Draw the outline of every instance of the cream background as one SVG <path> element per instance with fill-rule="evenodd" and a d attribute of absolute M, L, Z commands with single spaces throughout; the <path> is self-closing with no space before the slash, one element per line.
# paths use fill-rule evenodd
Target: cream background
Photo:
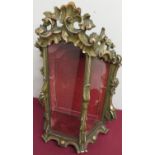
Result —
<path fill-rule="evenodd" d="M 77 3 L 76 4 L 76 6 L 80 7 L 82 11 L 82 14 L 87 13 L 91 14 L 91 18 L 96 26 L 92 31 L 99 33 L 100 33 L 101 28 L 102 26 L 106 28 L 106 33 L 111 40 L 113 41 L 116 46 L 116 50 L 118 54 L 121 54 L 122 50 L 122 26 L 121 28 L 122 22 L 122 4 L 121 0 L 91 0 L 93 1 L 87 0 L 77 0 L 73 2 Z M 33 4 L 34 9 L 33 20 L 34 25 L 33 23 L 34 31 L 41 23 L 41 19 L 43 18 L 43 14 L 41 14 L 45 11 L 50 11 L 52 10 L 54 6 L 60 6 L 69 2 L 69 0 L 34 0 L 34 6 Z M 40 69 L 42 65 L 42 61 L 40 57 L 40 53 L 37 48 L 34 47 L 33 60 L 33 93 L 34 97 L 38 97 L 42 84 L 42 77 L 40 73 Z M 120 83 L 116 90 L 116 95 L 114 95 L 113 99 L 113 103 L 117 109 L 122 109 L 122 79 L 121 72 L 122 74 L 122 69 L 120 68 L 117 75 L 118 78 Z M 36 40 L 37 39 L 35 33 L 34 34 L 34 44 Z"/>

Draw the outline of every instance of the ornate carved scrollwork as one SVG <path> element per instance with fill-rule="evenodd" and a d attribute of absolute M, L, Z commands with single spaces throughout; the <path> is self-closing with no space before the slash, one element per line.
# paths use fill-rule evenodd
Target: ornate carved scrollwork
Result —
<path fill-rule="evenodd" d="M 103 60 L 110 63 L 115 64 L 120 63 L 121 59 L 119 55 L 118 56 L 114 50 L 114 46 L 115 47 L 111 40 L 106 36 L 104 27 L 103 29 L 102 27 L 100 34 L 93 33 L 89 35 L 86 34 L 86 31 L 88 31 L 95 27 L 94 22 L 90 19 L 90 15 L 87 13 L 82 16 L 80 8 L 76 8 L 75 4 L 72 2 L 67 5 L 63 5 L 61 8 L 55 7 L 54 12 L 44 12 L 45 18 L 42 19 L 43 23 L 40 27 L 36 29 L 36 33 L 39 37 L 38 42 L 37 40 L 36 46 L 40 48 L 45 47 L 53 43 L 58 43 L 63 41 L 68 43 L 69 42 L 70 42 L 82 49 L 82 52 L 87 54 L 90 56 L 94 57 L 98 57 Z"/>
<path fill-rule="evenodd" d="M 116 110 L 112 103 L 112 97 L 115 93 L 115 90 L 119 83 L 118 78 L 115 77 L 111 82 L 110 87 L 110 92 L 111 96 L 110 103 L 110 107 L 109 108 L 111 109 L 109 109 L 111 116 L 112 119 L 115 119 L 116 117 Z"/>
<path fill-rule="evenodd" d="M 119 82 L 118 78 L 115 77 L 111 82 L 110 86 L 111 86 L 110 92 L 112 96 L 113 95 L 115 94 L 115 90 L 119 83 Z"/>
<path fill-rule="evenodd" d="M 110 68 L 111 72 L 110 70 L 110 77 L 108 83 L 108 88 L 106 97 L 107 99 L 106 103 L 105 103 L 106 105 L 104 111 L 106 112 L 103 114 L 103 118 L 104 116 L 106 120 L 109 120 L 116 119 L 116 110 L 112 102 L 112 98 L 115 93 L 116 87 L 118 86 L 119 82 L 118 78 L 116 77 L 117 71 L 119 67 L 122 64 L 118 64 L 116 65 L 111 65 Z"/>
<path fill-rule="evenodd" d="M 110 74 L 112 77 L 108 83 L 107 95 L 107 105 L 104 113 L 108 112 L 106 117 L 110 117 L 115 118 L 115 109 L 112 103 L 112 97 L 115 92 L 115 89 L 118 84 L 118 79 L 116 78 L 116 74 L 118 67 L 121 63 L 121 56 L 117 55 L 114 49 L 114 45 L 110 39 L 106 36 L 104 27 L 102 28 L 100 34 L 92 33 L 88 36 L 86 32 L 94 28 L 95 26 L 93 22 L 90 18 L 90 15 L 88 14 L 81 15 L 81 9 L 76 7 L 74 3 L 72 2 L 59 8 L 55 6 L 54 12 L 44 12 L 45 17 L 42 19 L 43 23 L 40 27 L 36 29 L 36 33 L 39 37 L 36 43 L 36 47 L 40 49 L 41 53 L 41 57 L 43 57 L 43 61 L 44 63 L 41 72 L 44 78 L 44 83 L 39 98 L 41 102 L 45 108 L 44 119 L 45 117 L 44 128 L 44 133 L 42 137 L 46 142 L 52 139 L 57 140 L 58 144 L 62 146 L 67 147 L 67 145 L 74 145 L 78 153 L 86 152 L 88 143 L 95 141 L 97 136 L 100 132 L 103 133 L 107 133 L 108 129 L 105 127 L 103 122 L 93 131 L 91 135 L 87 136 L 86 130 L 87 111 L 88 105 L 90 98 L 90 83 L 91 61 L 92 57 L 96 57 L 110 64 L 113 68 Z M 50 115 L 49 90 L 48 72 L 47 61 L 47 47 L 52 44 L 56 44 L 62 42 L 71 43 L 80 48 L 85 55 L 86 53 L 86 57 L 87 62 L 86 63 L 84 84 L 83 93 L 83 99 L 81 115 L 81 122 L 79 139 L 71 139 L 71 138 L 52 133 L 50 125 Z"/>

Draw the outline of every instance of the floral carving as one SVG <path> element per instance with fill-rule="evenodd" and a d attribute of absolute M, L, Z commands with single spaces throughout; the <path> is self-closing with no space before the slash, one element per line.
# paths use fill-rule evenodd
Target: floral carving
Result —
<path fill-rule="evenodd" d="M 82 16 L 81 14 L 81 10 L 80 8 L 76 8 L 75 4 L 72 2 L 67 5 L 63 5 L 61 8 L 55 7 L 54 12 L 44 12 L 45 18 L 42 19 L 43 23 L 40 27 L 36 29 L 36 33 L 39 37 L 36 46 L 40 48 L 45 47 L 53 43 L 58 43 L 63 41 L 66 42 L 70 42 L 82 49 L 82 51 L 90 56 L 94 57 L 98 57 L 103 60 L 110 63 L 116 64 L 121 62 L 121 57 L 114 52 L 114 47 L 115 47 L 111 40 L 106 36 L 104 27 L 103 29 L 102 27 L 100 34 L 93 33 L 89 35 L 86 34 L 86 31 L 88 31 L 94 28 L 95 26 L 93 22 L 90 18 L 90 15 L 87 13 Z"/>
<path fill-rule="evenodd" d="M 44 83 L 42 87 L 39 99 L 45 109 L 44 116 L 44 133 L 42 136 L 45 142 L 46 142 L 52 139 L 57 141 L 60 146 L 66 147 L 69 145 L 73 145 L 76 149 L 78 153 L 82 153 L 87 152 L 87 147 L 88 143 L 93 143 L 96 139 L 98 134 L 101 133 L 107 134 L 108 130 L 105 126 L 104 119 L 112 119 L 116 117 L 115 113 L 115 109 L 112 103 L 112 97 L 118 84 L 118 80 L 116 77 L 116 72 L 121 63 L 121 56 L 117 55 L 114 49 L 114 45 L 112 41 L 106 36 L 104 27 L 102 28 L 100 34 L 92 33 L 88 36 L 86 32 L 94 28 L 95 26 L 88 13 L 81 15 L 81 9 L 76 7 L 74 3 L 72 2 L 67 5 L 63 5 L 61 8 L 55 7 L 53 12 L 44 12 L 45 17 L 42 19 L 43 23 L 35 32 L 39 36 L 35 46 L 41 50 L 41 56 L 43 59 L 43 68 L 41 68 L 41 72 L 44 78 Z M 79 47 L 86 56 L 84 84 L 83 93 L 83 100 L 81 114 L 81 120 L 80 128 L 79 139 L 63 136 L 52 132 L 51 125 L 51 113 L 50 108 L 49 85 L 47 59 L 48 55 L 47 48 L 50 45 L 59 43 L 61 42 L 72 43 L 76 46 Z M 101 124 L 96 124 L 92 132 L 89 135 L 86 131 L 87 111 L 90 98 L 90 87 L 91 67 L 91 63 L 92 57 L 96 57 L 110 64 L 110 76 L 108 81 L 108 85 L 106 98 L 107 98 L 105 105 L 106 105 L 105 109 L 103 113 L 103 118 Z"/>

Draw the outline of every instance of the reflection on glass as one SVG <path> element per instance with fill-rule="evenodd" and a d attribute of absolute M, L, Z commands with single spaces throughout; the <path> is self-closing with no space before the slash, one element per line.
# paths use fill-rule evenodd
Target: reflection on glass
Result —
<path fill-rule="evenodd" d="M 85 56 L 80 49 L 69 43 L 68 44 L 62 43 L 54 44 L 48 47 L 48 66 L 49 70 L 50 90 L 50 94 L 51 116 L 51 123 L 52 131 L 61 134 L 74 137 L 78 137 L 80 129 L 80 120 L 81 110 L 83 98 L 83 89 L 85 62 Z M 103 108 L 107 82 L 109 71 L 109 65 L 100 60 L 96 58 L 92 58 L 91 73 L 90 99 L 88 107 L 88 113 L 86 129 L 87 132 L 91 131 L 96 124 L 101 121 L 101 116 Z"/>
<path fill-rule="evenodd" d="M 67 135 L 77 137 L 79 136 L 80 120 L 80 114 L 82 101 L 83 85 L 84 77 L 85 59 L 85 55 L 83 55 L 80 49 L 76 47 L 75 47 L 71 44 L 67 44 L 61 43 L 59 44 L 55 44 L 51 46 L 48 47 L 48 57 L 49 71 L 50 87 L 50 91 L 51 113 L 51 120 L 52 130 Z"/>
<path fill-rule="evenodd" d="M 106 63 L 101 60 L 97 59 L 98 58 L 94 58 L 92 59 L 91 74 L 91 79 L 90 96 L 90 101 L 88 107 L 88 112 L 87 127 L 87 131 L 91 131 L 94 126 L 99 122 L 101 121 L 102 114 L 104 103 L 106 89 L 108 77 L 109 71 L 109 64 Z"/>

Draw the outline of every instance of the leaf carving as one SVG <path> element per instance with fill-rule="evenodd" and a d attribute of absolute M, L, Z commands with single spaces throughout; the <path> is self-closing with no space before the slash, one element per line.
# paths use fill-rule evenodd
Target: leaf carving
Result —
<path fill-rule="evenodd" d="M 88 35 L 85 33 L 95 27 L 95 25 L 91 19 L 89 14 L 87 13 L 82 16 L 81 13 L 81 9 L 76 7 L 74 3 L 70 2 L 69 4 L 61 6 L 60 8 L 56 7 L 54 8 L 54 12 L 50 12 L 48 11 L 44 12 L 45 18 L 41 21 L 43 21 L 43 24 L 35 31 L 39 38 L 37 42 L 37 46 L 38 48 L 45 47 L 54 42 L 54 43 L 58 43 L 61 41 L 70 42 L 77 46 L 81 49 L 83 53 L 90 55 L 88 56 L 98 57 L 102 59 L 107 62 L 114 64 L 120 64 L 121 62 L 121 57 L 113 50 L 115 46 L 114 45 L 112 41 L 105 35 L 105 30 L 106 29 L 102 28 L 100 34 L 94 33 Z M 75 23 L 77 23 L 77 26 L 75 26 Z M 49 28 L 50 25 L 50 30 Z"/>

